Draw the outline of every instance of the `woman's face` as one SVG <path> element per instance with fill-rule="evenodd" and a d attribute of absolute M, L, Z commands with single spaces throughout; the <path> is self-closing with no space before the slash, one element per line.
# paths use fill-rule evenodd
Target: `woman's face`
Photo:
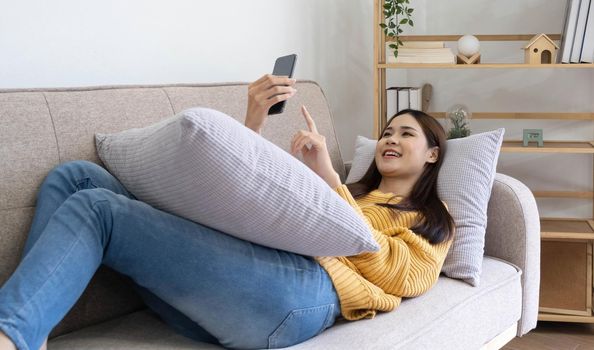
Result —
<path fill-rule="evenodd" d="M 420 125 L 412 115 L 408 114 L 403 114 L 393 119 L 389 126 L 385 129 L 382 136 L 376 145 L 375 160 L 378 170 L 382 176 L 411 177 L 420 176 L 427 162 L 433 163 L 437 161 L 438 151 L 438 147 L 434 147 L 429 150 L 426 137 Z M 395 156 L 387 151 L 392 150 L 398 153 Z"/>

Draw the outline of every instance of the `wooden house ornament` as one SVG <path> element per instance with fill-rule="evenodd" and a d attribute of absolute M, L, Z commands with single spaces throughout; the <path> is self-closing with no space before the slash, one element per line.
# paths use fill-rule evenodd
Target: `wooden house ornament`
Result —
<path fill-rule="evenodd" d="M 525 52 L 525 64 L 551 64 L 556 62 L 557 51 L 559 48 L 551 39 L 544 34 L 539 34 L 534 36 L 524 48 Z"/>

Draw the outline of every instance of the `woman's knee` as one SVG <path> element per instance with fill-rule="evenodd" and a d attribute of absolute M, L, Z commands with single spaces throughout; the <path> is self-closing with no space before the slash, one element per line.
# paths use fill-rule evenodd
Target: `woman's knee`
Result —
<path fill-rule="evenodd" d="M 54 167 L 48 174 L 44 182 L 46 183 L 58 181 L 74 184 L 84 178 L 89 176 L 88 174 L 98 171 L 100 166 L 94 163 L 84 160 L 74 160 L 61 163 Z"/>
<path fill-rule="evenodd" d="M 78 233 L 83 232 L 91 233 L 91 237 L 96 237 L 97 233 L 101 237 L 111 234 L 111 229 L 114 224 L 117 212 L 117 208 L 121 206 L 121 201 L 127 200 L 125 196 L 120 196 L 109 190 L 104 188 L 92 188 L 90 189 L 83 189 L 76 192 L 66 199 L 62 206 L 70 210 L 67 215 L 71 215 L 73 220 L 81 223 L 90 222 L 92 227 L 88 230 L 78 230 Z"/>
<path fill-rule="evenodd" d="M 125 197 L 119 196 L 106 188 L 91 188 L 77 191 L 67 198 L 66 202 L 71 209 L 74 215 L 79 215 L 87 217 L 90 215 L 95 215 L 100 222 L 104 222 L 104 220 L 112 220 L 115 213 L 115 209 L 118 205 L 118 202 L 126 199 Z"/>
<path fill-rule="evenodd" d="M 78 205 L 88 206 L 90 207 L 94 206 L 98 202 L 105 201 L 111 203 L 115 201 L 123 200 L 117 194 L 105 188 L 90 188 L 86 189 L 82 189 L 71 195 L 68 200 L 77 202 Z"/>
<path fill-rule="evenodd" d="M 54 186 L 72 193 L 85 189 L 104 188 L 116 193 L 124 194 L 128 197 L 133 197 L 119 182 L 118 180 L 105 169 L 99 165 L 89 161 L 83 160 L 75 160 L 62 163 L 50 171 L 41 187 L 50 187 Z"/>
<path fill-rule="evenodd" d="M 73 160 L 62 163 L 59 167 L 79 176 L 80 177 L 89 176 L 97 174 L 102 174 L 107 171 L 99 165 L 90 161 L 84 160 Z"/>

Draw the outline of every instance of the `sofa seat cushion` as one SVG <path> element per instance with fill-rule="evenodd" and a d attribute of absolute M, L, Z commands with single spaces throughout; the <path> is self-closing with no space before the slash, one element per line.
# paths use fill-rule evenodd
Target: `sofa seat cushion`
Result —
<path fill-rule="evenodd" d="M 500 259 L 485 256 L 482 268 L 482 282 L 479 287 L 473 287 L 462 281 L 441 276 L 435 286 L 426 293 L 418 297 L 404 300 L 395 312 L 378 314 L 374 319 L 351 322 L 340 320 L 337 324 L 316 337 L 290 348 L 293 349 L 434 349 L 437 345 L 441 349 L 476 349 L 518 321 L 522 311 L 521 300 L 520 269 Z M 148 309 L 140 311 L 97 325 L 51 339 L 48 346 L 53 350 L 78 349 L 113 349 L 222 349 L 210 344 L 199 343 L 178 334 L 159 319 L 157 315 Z"/>
<path fill-rule="evenodd" d="M 477 349 L 514 324 L 520 319 L 522 309 L 521 298 L 521 270 L 508 262 L 485 255 L 483 261 L 480 287 L 473 287 L 460 279 L 454 279 L 441 275 L 436 285 L 423 295 L 410 299 L 404 299 L 398 309 L 390 313 L 378 314 L 374 319 L 351 322 L 340 322 L 315 338 L 300 344 L 291 349 L 309 350 L 336 349 L 438 349 L 442 350 L 453 349 Z"/>

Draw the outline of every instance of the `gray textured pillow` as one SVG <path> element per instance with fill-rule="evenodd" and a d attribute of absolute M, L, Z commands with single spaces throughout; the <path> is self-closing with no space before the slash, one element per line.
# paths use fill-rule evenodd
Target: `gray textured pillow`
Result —
<path fill-rule="evenodd" d="M 438 196 L 448 204 L 449 210 L 456 224 L 456 232 L 453 243 L 445 260 L 442 270 L 447 277 L 461 279 L 474 286 L 479 286 L 482 267 L 487 219 L 487 208 L 490 197 L 498 159 L 505 129 L 501 128 L 496 130 L 473 135 L 468 137 L 448 140 L 447 145 L 448 149 L 438 176 Z M 358 135 L 356 140 L 355 153 L 351 168 L 345 183 L 352 183 L 357 181 L 364 175 L 374 158 L 376 141 Z"/>
<path fill-rule="evenodd" d="M 266 246 L 312 256 L 346 256 L 380 249 L 369 228 L 348 203 L 343 199 L 315 173 L 299 160 L 226 114 L 207 108 L 192 108 L 145 128 L 136 128 L 112 134 L 95 134 L 98 155 L 111 173 L 119 179 L 125 187 L 139 199 L 157 208 L 208 226 L 242 239 Z"/>

